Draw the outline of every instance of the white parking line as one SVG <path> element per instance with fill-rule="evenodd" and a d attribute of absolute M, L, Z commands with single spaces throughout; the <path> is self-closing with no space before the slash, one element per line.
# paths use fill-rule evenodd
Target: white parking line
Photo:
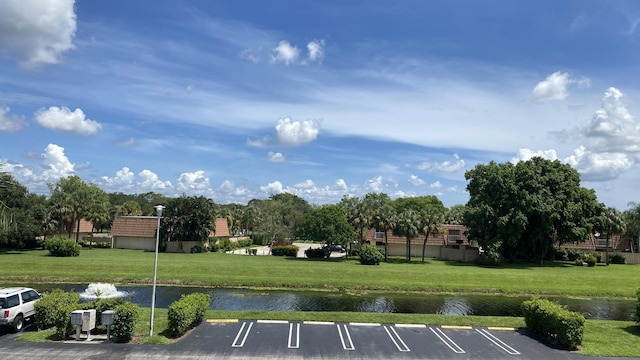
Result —
<path fill-rule="evenodd" d="M 496 337 L 487 330 L 485 329 L 475 329 L 475 331 L 479 333 L 483 336 L 489 340 L 494 344 L 506 352 L 511 355 L 519 355 L 520 353 Z"/>
<path fill-rule="evenodd" d="M 455 353 L 460 354 L 465 353 L 465 351 L 461 348 L 454 342 L 439 328 L 437 328 L 429 327 L 430 330 Z"/>
<path fill-rule="evenodd" d="M 272 324 L 288 324 L 289 322 L 290 321 L 282 320 L 257 320 L 257 323 Z"/>
<path fill-rule="evenodd" d="M 348 324 L 351 326 L 366 327 L 376 327 L 381 325 L 378 323 L 364 323 L 356 322 L 352 322 Z"/>
<path fill-rule="evenodd" d="M 232 345 L 232 347 L 243 347 L 245 342 L 252 327 L 253 323 L 254 322 L 248 322 L 249 326 L 247 327 L 246 332 L 240 343 L 238 343 L 238 341 L 243 333 L 244 329 L 247 324 L 247 322 L 243 322 L 243 323 Z"/>
<path fill-rule="evenodd" d="M 395 324 L 395 327 L 400 328 L 426 328 L 426 325 L 422 324 Z"/>
<path fill-rule="evenodd" d="M 334 325 L 334 322 L 330 322 L 314 321 L 306 321 L 302 322 L 306 325 L 306 324 L 311 325 Z"/>
<path fill-rule="evenodd" d="M 288 347 L 291 349 L 297 349 L 299 348 L 300 336 L 300 323 L 290 323 L 289 335 L 288 342 Z"/>
<path fill-rule="evenodd" d="M 347 324 L 337 324 L 337 327 L 341 342 L 344 350 L 355 350 L 355 348 L 349 333 L 348 329 Z M 343 333 L 344 330 L 344 335 Z"/>
<path fill-rule="evenodd" d="M 384 325 L 386 326 L 383 326 L 385 330 L 393 342 L 400 352 L 409 352 L 410 350 L 408 347 L 400 337 L 392 326 Z"/>

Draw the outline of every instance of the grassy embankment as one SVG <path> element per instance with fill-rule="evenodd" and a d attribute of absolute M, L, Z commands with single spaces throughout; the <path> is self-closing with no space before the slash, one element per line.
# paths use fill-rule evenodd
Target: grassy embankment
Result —
<path fill-rule="evenodd" d="M 579 297 L 606 297 L 633 298 L 640 285 L 640 277 L 631 275 L 637 272 L 637 265 L 616 265 L 585 268 L 552 262 L 542 267 L 530 264 L 505 265 L 500 267 L 482 267 L 471 264 L 462 264 L 429 259 L 425 264 L 414 262 L 407 264 L 397 260 L 377 266 L 362 266 L 355 260 L 314 261 L 303 259 L 289 259 L 266 256 L 245 256 L 218 254 L 169 254 L 159 253 L 158 284 L 195 285 L 209 287 L 241 287 L 334 290 L 344 290 L 358 292 L 384 291 L 405 292 L 453 292 L 499 294 L 561 295 Z M 0 254 L 0 266 L 3 270 L 3 285 L 65 282 L 72 283 L 109 282 L 117 284 L 147 284 L 151 282 L 154 254 L 140 251 L 100 249 L 85 250 L 76 258 L 56 258 L 48 256 L 45 251 L 5 252 Z M 402 323 L 523 327 L 523 318 L 403 314 L 309 312 L 219 311 L 212 310 L 206 315 L 210 318 L 275 319 L 296 320 Z M 587 321 L 581 354 L 602 356 L 640 356 L 640 332 L 633 322 L 615 321 Z M 149 309 L 144 309 L 137 330 L 144 342 L 169 342 L 163 335 L 148 338 L 144 334 L 148 327 Z M 158 309 L 154 327 L 161 335 L 166 327 L 166 309 Z M 25 335 L 32 340 L 46 339 L 46 332 Z"/>

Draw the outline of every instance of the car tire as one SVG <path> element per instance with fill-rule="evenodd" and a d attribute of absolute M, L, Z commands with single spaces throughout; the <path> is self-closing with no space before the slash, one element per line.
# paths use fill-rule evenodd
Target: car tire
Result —
<path fill-rule="evenodd" d="M 24 319 L 22 315 L 16 315 L 13 322 L 12 323 L 11 327 L 14 333 L 15 332 L 16 333 L 22 331 L 24 326 Z"/>

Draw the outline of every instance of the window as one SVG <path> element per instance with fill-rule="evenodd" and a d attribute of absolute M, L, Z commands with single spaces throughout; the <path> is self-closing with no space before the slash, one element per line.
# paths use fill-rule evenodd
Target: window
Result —
<path fill-rule="evenodd" d="M 30 290 L 23 293 L 22 294 L 23 302 L 25 303 L 37 300 L 40 297 L 38 293 L 32 290 Z"/>
<path fill-rule="evenodd" d="M 451 229 L 448 232 L 448 241 L 452 242 L 456 242 L 460 240 L 461 240 L 460 231 L 461 230 L 457 230 Z"/>
<path fill-rule="evenodd" d="M 20 300 L 18 294 L 16 294 L 6 298 L 6 308 L 11 308 L 20 305 Z"/>
<path fill-rule="evenodd" d="M 384 239 L 384 236 L 385 232 L 378 230 L 377 231 L 376 229 L 374 238 L 377 239 Z"/>

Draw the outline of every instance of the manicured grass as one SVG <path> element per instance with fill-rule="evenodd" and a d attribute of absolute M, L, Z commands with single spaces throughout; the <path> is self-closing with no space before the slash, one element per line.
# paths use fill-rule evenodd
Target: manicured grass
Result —
<path fill-rule="evenodd" d="M 364 266 L 354 259 L 309 260 L 264 256 L 231 255 L 218 253 L 188 254 L 159 253 L 158 280 L 159 284 L 192 285 L 215 287 L 288 288 L 330 290 L 425 292 L 445 292 L 558 295 L 594 297 L 619 297 L 634 298 L 636 289 L 640 288 L 640 277 L 630 275 L 640 269 L 637 265 L 601 265 L 591 268 L 551 262 L 541 266 L 534 264 L 506 264 L 499 267 L 488 267 L 429 259 L 423 264 L 417 260 L 408 264 L 398 260 L 378 266 Z M 18 285 L 22 283 L 54 283 L 59 282 L 76 283 L 109 282 L 117 284 L 149 284 L 152 278 L 154 253 L 132 250 L 106 249 L 83 249 L 79 257 L 63 258 L 50 257 L 45 250 L 0 252 L 0 266 L 3 270 L 2 285 Z"/>
<path fill-rule="evenodd" d="M 636 265 L 601 265 L 591 268 L 559 263 L 548 263 L 543 266 L 532 264 L 508 264 L 498 267 L 488 267 L 429 259 L 424 265 L 418 261 L 407 264 L 397 259 L 379 266 L 364 266 L 354 259 L 311 260 L 305 259 L 291 259 L 268 256 L 249 256 L 214 253 L 194 254 L 173 254 L 159 253 L 158 280 L 159 284 L 194 285 L 208 287 L 240 287 L 333 290 L 347 290 L 357 292 L 385 291 L 410 292 L 454 292 L 475 293 L 560 295 L 582 297 L 614 297 L 635 298 L 636 289 L 640 288 L 640 277 L 632 275 L 640 268 Z M 79 258 L 57 258 L 48 256 L 46 251 L 16 251 L 0 253 L 0 266 L 3 270 L 2 286 L 58 282 L 77 283 L 108 282 L 116 284 L 151 284 L 154 253 L 130 250 L 83 249 Z M 208 311 L 207 318 L 267 319 L 282 320 L 396 323 L 411 323 L 437 325 L 524 327 L 524 319 L 516 317 L 452 316 L 448 315 L 327 312 Z M 583 345 L 579 353 L 594 356 L 640 357 L 639 328 L 633 322 L 588 320 L 585 328 Z M 163 344 L 173 341 L 165 336 L 167 327 L 166 309 L 157 309 L 154 325 L 155 336 L 148 337 L 149 308 L 144 310 L 136 326 L 136 342 Z M 31 341 L 50 341 L 50 331 L 24 333 L 20 339 Z"/>

